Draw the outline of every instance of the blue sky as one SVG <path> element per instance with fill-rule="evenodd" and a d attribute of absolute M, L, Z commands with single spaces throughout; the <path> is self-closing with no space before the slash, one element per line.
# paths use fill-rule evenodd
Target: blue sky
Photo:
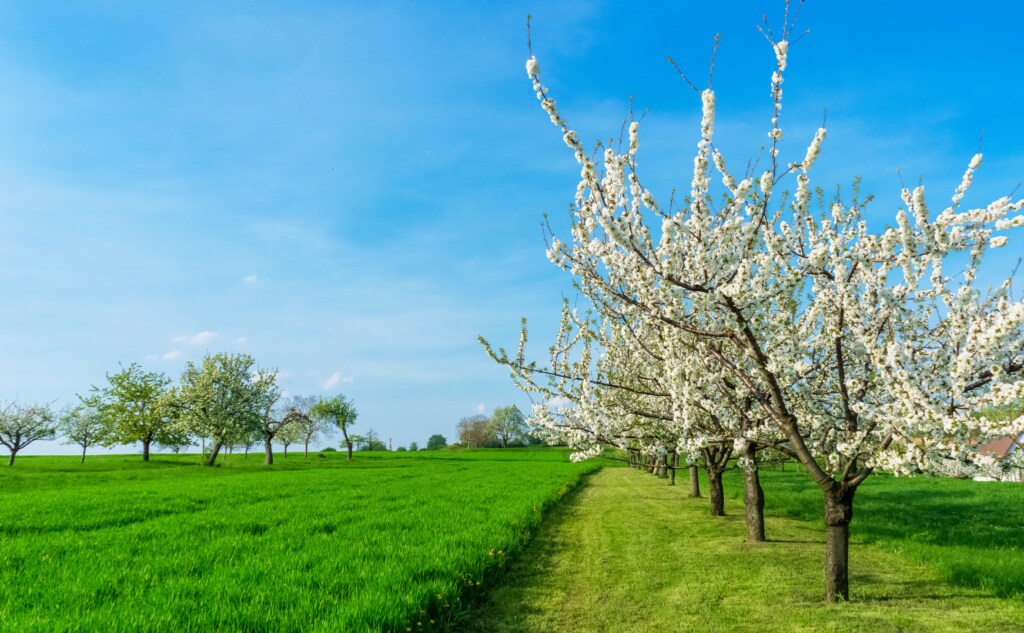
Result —
<path fill-rule="evenodd" d="M 0 400 L 64 402 L 128 362 L 177 376 L 186 362 L 213 351 L 247 352 L 280 375 L 289 393 L 350 394 L 362 412 L 358 425 L 404 445 L 440 432 L 452 439 L 458 418 L 506 404 L 529 404 L 475 342 L 477 335 L 514 347 L 521 315 L 530 318 L 535 352 L 543 353 L 553 333 L 567 280 L 546 261 L 539 226 L 543 211 L 561 222 L 579 171 L 535 99 L 525 72 L 525 14 L 534 15 L 533 43 L 546 81 L 569 121 L 590 141 L 617 135 L 631 97 L 648 114 L 642 127 L 640 165 L 664 199 L 675 185 L 687 189 L 699 122 L 699 100 L 664 60 L 671 54 L 698 83 L 705 77 L 713 36 L 723 34 L 714 74 L 718 98 L 717 143 L 736 166 L 757 153 L 769 129 L 772 52 L 755 28 L 764 12 L 778 28 L 783 2 L 643 3 L 640 8 L 624 2 L 159 3 L 154 2 L 0 3 L 0 368 Z M 911 184 L 923 176 L 934 209 L 949 198 L 984 130 L 985 161 L 968 202 L 982 203 L 1008 193 L 1024 178 L 1023 55 L 1016 41 L 1024 7 L 1016 2 L 975 3 L 838 3 L 811 0 L 802 11 L 799 26 L 812 32 L 792 48 L 785 89 L 783 158 L 799 159 L 827 107 L 829 135 L 813 175 L 825 187 L 863 177 L 865 192 L 878 194 L 875 221 L 888 221 L 899 204 L 899 170 Z M 1012 241 L 992 263 L 996 275 L 1006 273 L 1022 249 Z M 38 445 L 28 453 L 61 450 L 59 445 Z"/>

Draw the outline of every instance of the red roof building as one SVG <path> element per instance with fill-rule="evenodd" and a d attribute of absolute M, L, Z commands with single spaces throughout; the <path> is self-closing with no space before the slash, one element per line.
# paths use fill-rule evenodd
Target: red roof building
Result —
<path fill-rule="evenodd" d="M 988 455 L 1001 459 L 1007 457 L 1016 450 L 1022 450 L 1021 447 L 1024 446 L 1024 433 L 1017 437 L 1008 436 L 991 441 L 983 444 L 978 447 L 979 454 Z"/>

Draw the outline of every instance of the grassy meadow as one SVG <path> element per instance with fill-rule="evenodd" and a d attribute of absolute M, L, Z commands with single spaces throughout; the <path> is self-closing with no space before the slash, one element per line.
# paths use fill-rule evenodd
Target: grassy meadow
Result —
<path fill-rule="evenodd" d="M 1015 559 L 1011 565 L 1020 567 L 1019 552 L 997 535 L 989 545 L 984 534 L 994 528 L 998 534 L 1011 530 L 1015 510 L 1007 508 L 1021 493 L 1019 484 L 985 488 L 981 483 L 882 478 L 865 492 L 851 528 L 851 603 L 829 605 L 822 601 L 823 528 L 812 515 L 821 507 L 789 473 L 765 473 L 768 543 L 746 544 L 743 506 L 736 498 L 726 499 L 727 517 L 710 517 L 706 499 L 689 499 L 687 485 L 667 486 L 665 481 L 633 469 L 604 469 L 555 508 L 523 555 L 513 561 L 503 582 L 460 629 L 465 633 L 514 633 L 532 631 L 587 633 L 710 632 L 733 633 L 892 633 L 989 631 L 1024 632 L 1024 601 L 1018 596 L 1001 597 L 993 590 L 960 586 L 946 578 L 942 538 L 963 539 L 945 544 L 953 552 L 975 548 L 975 557 Z M 909 491 L 934 499 L 926 513 L 938 519 L 949 498 L 930 492 L 929 483 L 960 496 L 978 495 L 996 503 L 988 515 L 996 523 L 965 525 L 985 503 L 949 504 L 941 527 L 931 526 L 930 549 L 915 553 L 911 544 L 922 542 L 907 514 L 912 508 L 895 508 Z M 798 520 L 777 509 L 806 506 Z M 729 477 L 730 491 L 735 498 L 740 477 Z M 895 529 L 884 541 L 885 525 Z"/>
<path fill-rule="evenodd" d="M 185 630 L 260 631 L 427 631 L 445 628 L 491 585 L 510 554 L 523 546 L 546 510 L 599 464 L 572 464 L 561 449 L 360 454 L 350 463 L 338 452 L 324 457 L 278 456 L 273 467 L 262 466 L 262 455 L 231 455 L 220 468 L 201 467 L 198 456 L 155 456 L 146 464 L 137 456 L 96 456 L 79 465 L 74 457 L 20 457 L 14 467 L 0 471 L 0 629 L 23 631 L 152 631 Z"/>
<path fill-rule="evenodd" d="M 929 477 L 897 477 L 877 472 L 867 479 L 857 492 L 850 531 L 852 543 L 876 544 L 929 566 L 945 581 L 959 586 L 983 589 L 998 596 L 1024 598 L 1024 485 L 1016 482 L 989 482 Z M 816 526 L 821 525 L 823 508 L 822 494 L 797 464 L 788 464 L 784 470 L 762 471 L 767 513 L 802 520 Z M 724 483 L 728 497 L 742 502 L 742 472 L 733 470 L 726 473 Z M 856 559 L 851 555 L 851 565 L 856 565 Z"/>

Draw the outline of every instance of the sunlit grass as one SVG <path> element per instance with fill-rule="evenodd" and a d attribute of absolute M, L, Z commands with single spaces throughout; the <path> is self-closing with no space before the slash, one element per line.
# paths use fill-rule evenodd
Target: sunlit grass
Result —
<path fill-rule="evenodd" d="M 881 473 L 870 476 L 857 492 L 850 532 L 853 542 L 877 544 L 931 566 L 946 581 L 962 586 L 980 588 L 1002 596 L 1024 596 L 1024 485 L 1018 482 L 986 482 L 928 477 L 896 477 Z M 789 464 L 785 472 L 778 470 L 763 472 L 767 512 L 799 519 L 818 525 L 822 519 L 822 494 L 796 465 Z M 739 471 L 731 471 L 725 478 L 726 494 L 737 500 L 742 500 L 742 479 Z"/>
<path fill-rule="evenodd" d="M 262 466 L 260 456 L 231 456 L 222 468 L 203 468 L 195 456 L 160 456 L 145 464 L 136 456 L 94 457 L 81 466 L 72 458 L 25 458 L 0 474 L 0 629 L 24 631 L 91 630 L 118 631 L 216 630 L 229 631 L 367 631 L 441 628 L 487 587 L 508 558 L 528 539 L 545 510 L 597 464 L 571 464 L 560 450 L 509 450 L 460 453 L 360 454 L 350 463 L 341 455 L 279 458 L 273 467 Z"/>
<path fill-rule="evenodd" d="M 1024 631 L 1024 604 L 1018 599 L 1003 599 L 988 591 L 954 586 L 936 569 L 884 546 L 855 542 L 851 549 L 851 604 L 828 605 L 823 602 L 823 531 L 818 521 L 803 521 L 769 515 L 767 522 L 770 543 L 744 544 L 745 531 L 741 503 L 727 500 L 727 518 L 710 518 L 706 499 L 688 499 L 686 486 L 668 487 L 664 481 L 632 469 L 604 469 L 554 510 L 524 554 L 511 567 L 505 580 L 462 628 L 474 632 L 560 631 L 585 632 L 711 631 L 763 633 L 774 632 L 907 632 Z M 778 506 L 782 494 L 771 472 L 765 477 L 769 508 Z M 793 504 L 814 504 L 808 512 L 819 511 L 821 500 L 808 497 Z M 867 523 L 868 508 L 853 521 Z"/>

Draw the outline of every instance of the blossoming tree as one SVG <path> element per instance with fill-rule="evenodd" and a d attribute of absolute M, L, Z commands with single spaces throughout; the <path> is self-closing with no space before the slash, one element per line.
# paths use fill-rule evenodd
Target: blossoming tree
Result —
<path fill-rule="evenodd" d="M 573 275 L 580 290 L 604 318 L 663 333 L 661 380 L 668 384 L 672 418 L 685 430 L 701 428 L 690 421 L 709 414 L 692 405 L 710 400 L 694 359 L 702 359 L 714 380 L 725 380 L 757 422 L 734 436 L 736 448 L 766 444 L 798 460 L 823 493 L 826 533 L 825 600 L 848 600 L 848 532 L 856 489 L 878 468 L 901 474 L 925 472 L 951 460 L 975 463 L 977 442 L 996 435 L 1020 434 L 1024 419 L 993 421 L 973 413 L 1024 397 L 1024 383 L 1017 376 L 1024 363 L 1024 303 L 1012 300 L 1010 279 L 985 292 L 977 279 L 987 250 L 1007 244 L 1007 230 L 1024 225 L 1024 201 L 1004 197 L 976 209 L 961 205 L 983 157 L 975 155 L 948 203 L 936 214 L 929 209 L 923 186 L 901 192 L 904 206 L 895 216 L 895 227 L 871 230 L 856 188 L 849 198 L 813 196 L 810 174 L 827 134 L 824 126 L 815 133 L 799 162 L 782 163 L 780 113 L 792 31 L 787 25 L 778 38 L 766 32 L 775 57 L 771 83 L 772 116 L 764 171 L 734 176 L 713 143 L 717 96 L 711 87 L 699 91 L 702 107 L 701 137 L 696 150 L 690 194 L 682 204 L 663 205 L 642 182 L 638 165 L 639 121 L 629 122 L 626 149 L 603 148 L 600 160 L 593 160 L 540 81 L 540 67 L 532 53 L 525 67 L 539 100 L 581 168 L 569 240 L 550 236 L 549 259 Z M 592 380 L 577 381 L 573 430 L 564 435 L 588 452 L 596 429 L 608 428 L 621 413 L 603 406 Z M 787 177 L 796 181 L 793 195 L 777 193 Z M 681 442 L 708 442 L 710 437 L 696 433 Z M 546 408 L 536 416 L 543 425 Z M 521 357 L 512 362 L 529 367 Z"/>

